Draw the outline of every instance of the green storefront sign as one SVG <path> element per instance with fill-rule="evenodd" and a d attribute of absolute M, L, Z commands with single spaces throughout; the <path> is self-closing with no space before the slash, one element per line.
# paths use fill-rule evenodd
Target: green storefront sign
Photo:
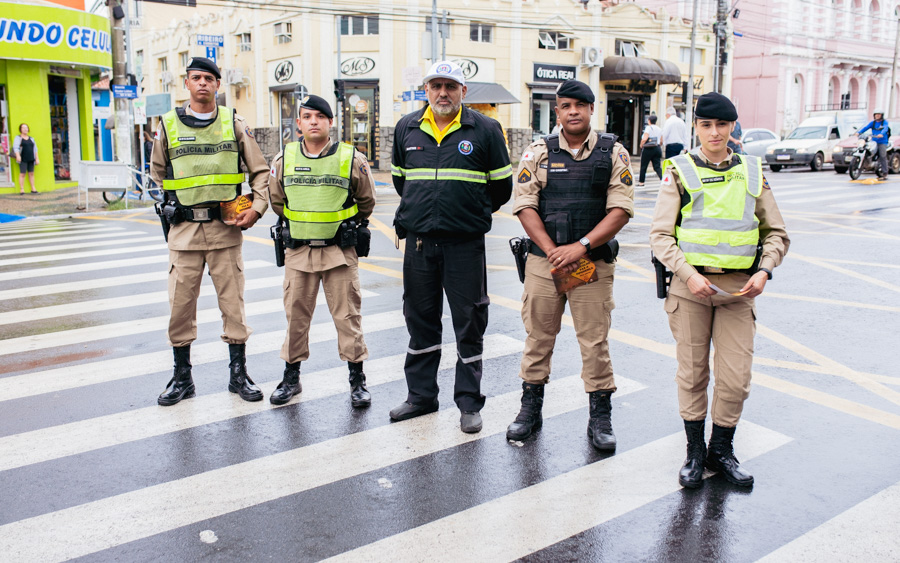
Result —
<path fill-rule="evenodd" d="M 108 19 L 76 10 L 33 5 L 0 2 L 0 51 L 0 58 L 74 64 L 105 68 L 111 68 L 111 46 Z"/>

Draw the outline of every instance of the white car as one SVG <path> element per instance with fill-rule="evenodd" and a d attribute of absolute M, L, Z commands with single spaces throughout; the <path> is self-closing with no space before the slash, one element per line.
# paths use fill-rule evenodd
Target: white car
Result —
<path fill-rule="evenodd" d="M 763 128 L 752 128 L 743 130 L 742 143 L 743 151 L 747 154 L 760 158 L 765 162 L 766 149 L 771 145 L 781 140 L 777 134 L 770 130 Z"/>

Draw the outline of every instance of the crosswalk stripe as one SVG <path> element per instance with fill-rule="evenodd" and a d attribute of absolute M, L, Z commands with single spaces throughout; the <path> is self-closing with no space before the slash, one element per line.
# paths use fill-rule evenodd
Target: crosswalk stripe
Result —
<path fill-rule="evenodd" d="M 109 359 L 39 371 L 3 378 L 3 384 L 0 388 L 0 402 L 87 386 L 172 370 L 173 361 L 172 350 L 162 351 Z M 283 329 L 253 335 L 247 344 L 247 355 L 253 355 L 278 351 L 282 345 L 285 333 Z M 192 345 L 191 360 L 194 367 L 228 359 L 227 349 L 219 342 Z M 405 326 L 405 322 L 401 311 L 363 315 L 363 327 L 376 327 L 382 324 L 391 327 Z M 324 325 L 320 330 L 333 330 L 333 322 L 312 325 L 316 327 Z"/>
<path fill-rule="evenodd" d="M 4 246 L 9 246 L 8 241 L 20 241 L 27 240 L 31 244 L 36 244 L 41 243 L 52 237 L 58 237 L 63 233 L 53 232 L 41 232 L 33 234 L 11 235 L 0 234 L 0 243 Z M 106 234 L 111 232 L 110 236 L 114 236 L 115 232 L 125 231 L 124 227 L 95 227 L 90 229 L 84 229 L 80 230 L 75 234 L 69 234 L 64 237 L 68 240 L 73 240 L 82 239 L 85 237 L 93 236 L 97 233 Z"/>
<path fill-rule="evenodd" d="M 850 207 L 855 209 L 860 208 L 870 209 L 879 206 L 887 204 L 892 204 L 900 202 L 900 197 L 894 195 L 891 197 L 876 199 L 870 199 L 851 201 L 846 201 L 836 204 L 829 205 L 829 207 Z"/>
<path fill-rule="evenodd" d="M 114 276 L 71 282 L 31 286 L 7 290 L 0 290 L 0 301 L 6 300 L 48 295 L 110 287 L 119 287 L 127 285 L 159 282 L 168 280 L 168 270 L 160 269 L 157 271 L 140 274 L 134 274 L 122 276 Z M 245 271 L 266 267 L 273 267 L 272 263 L 262 260 L 251 260 L 244 263 Z"/>
<path fill-rule="evenodd" d="M 150 251 L 163 250 L 168 248 L 166 243 L 142 246 L 130 246 L 125 248 L 111 249 L 104 249 L 80 252 L 69 253 L 0 260 L 0 267 L 56 261 L 70 260 L 100 256 L 105 256 L 123 254 L 136 254 Z"/>
<path fill-rule="evenodd" d="M 17 310 L 0 313 L 0 326 L 4 325 L 29 322 L 64 316 L 81 315 L 104 311 L 168 302 L 169 298 L 168 290 L 109 298 L 84 301 L 66 304 L 27 309 Z M 245 291 L 264 289 L 282 286 L 284 279 L 282 275 L 251 279 L 245 282 Z M 199 295 L 202 297 L 216 294 L 215 288 L 210 281 L 201 287 Z M 370 297 L 376 295 L 366 290 L 361 290 L 364 297 Z M 321 290 L 316 302 L 322 302 L 324 295 Z"/>
<path fill-rule="evenodd" d="M 0 281 L 18 280 L 59 275 L 114 269 L 123 270 L 130 267 L 168 262 L 169 258 L 168 254 L 159 254 L 159 255 L 86 263 L 55 267 L 49 267 L 24 270 L 15 270 L 7 272 L 0 272 Z"/>
<path fill-rule="evenodd" d="M 65 560 L 85 555 L 291 495 L 504 432 L 518 409 L 522 391 L 516 391 L 489 398 L 483 410 L 484 426 L 479 434 L 464 434 L 459 429 L 459 411 L 453 407 L 400 423 L 390 424 L 110 497 L 0 526 L 0 551 L 12 559 L 32 562 Z M 544 404 L 544 419 L 586 407 L 586 400 L 582 380 L 578 375 L 557 379 Z M 617 398 L 644 388 L 642 384 L 617 375 Z M 245 482 L 248 475 L 290 475 L 291 479 L 257 479 L 252 486 L 236 487 L 234 483 Z M 66 530 L 66 541 L 60 541 L 59 530 Z"/>
<path fill-rule="evenodd" d="M 780 198 L 777 200 L 779 204 L 796 203 L 809 203 L 839 199 L 846 199 L 847 195 L 846 190 L 844 193 L 827 195 L 818 197 L 804 197 L 796 198 L 792 197 L 784 198 Z"/>
<path fill-rule="evenodd" d="M 799 537 L 760 559 L 756 563 L 778 563 L 786 561 L 830 561 L 845 560 L 837 554 L 844 554 L 847 561 L 900 561 L 900 536 L 897 532 L 900 521 L 900 483 L 896 483 Z"/>
<path fill-rule="evenodd" d="M 249 403 L 227 391 L 194 397 L 181 403 L 175 408 L 153 406 L 41 429 L 0 438 L 0 471 L 42 462 L 113 446 L 261 412 L 270 408 L 281 408 L 267 404 Z M 303 391 L 299 401 L 306 402 L 349 392 L 347 367 L 345 366 L 300 375 Z M 365 371 L 369 387 L 404 379 L 405 353 L 365 362 Z M 487 335 L 484 344 L 484 360 L 522 352 L 524 342 L 502 335 Z M 332 325 L 315 325 L 310 332 L 311 344 L 336 339 L 336 334 Z M 455 344 L 444 344 L 439 370 L 452 368 L 457 360 Z M 393 324 L 366 322 L 366 332 L 394 329 L 403 326 L 402 317 L 395 317 Z M 279 381 L 258 384 L 265 396 L 269 396 Z"/>
<path fill-rule="evenodd" d="M 676 433 L 645 445 L 568 472 L 499 498 L 336 556 L 327 561 L 475 561 L 511 561 L 538 551 L 680 490 L 676 477 L 684 459 L 685 438 L 683 433 Z M 746 461 L 767 453 L 791 441 L 787 436 L 746 421 L 741 421 L 737 456 Z M 533 507 L 541 507 L 540 526 L 533 526 Z"/>
<path fill-rule="evenodd" d="M 86 243 L 80 242 L 69 244 L 42 245 L 35 244 L 22 248 L 16 248 L 5 250 L 0 250 L 0 256 L 6 256 L 30 254 L 34 254 L 53 251 L 55 252 L 62 251 L 83 249 L 87 246 L 110 246 L 129 245 L 154 241 L 159 241 L 158 235 L 152 235 L 139 231 L 135 231 L 118 234 L 111 240 L 96 240 Z"/>
<path fill-rule="evenodd" d="M 781 185 L 773 185 L 772 189 L 775 194 L 778 203 L 782 203 L 782 198 L 787 198 L 802 194 L 813 193 L 819 194 L 824 193 L 838 191 L 847 192 L 847 186 L 839 186 L 824 188 L 798 188 L 794 189 L 789 185 L 785 186 Z"/>
<path fill-rule="evenodd" d="M 60 226 L 64 227 L 71 226 L 89 226 L 84 224 L 77 224 L 69 221 L 47 220 L 36 220 L 25 218 L 27 219 L 11 223 L 0 225 L 0 233 L 7 232 L 15 232 L 25 230 L 50 230 Z"/>
<path fill-rule="evenodd" d="M 0 232 L 0 239 L 8 235 L 25 234 L 59 234 L 69 232 L 85 232 L 97 229 L 101 225 L 91 224 L 78 225 L 72 224 L 58 224 L 56 225 L 39 225 L 23 226 L 17 229 L 11 229 Z"/>
<path fill-rule="evenodd" d="M 113 323 L 15 338 L 1 341 L 0 356 L 84 343 L 112 338 L 166 330 L 168 326 L 169 315 L 143 319 Z M 283 299 L 280 297 L 276 299 L 265 300 L 246 304 L 246 316 L 251 316 L 268 314 L 284 310 Z M 197 311 L 197 324 L 221 322 L 221 312 L 217 307 Z"/>

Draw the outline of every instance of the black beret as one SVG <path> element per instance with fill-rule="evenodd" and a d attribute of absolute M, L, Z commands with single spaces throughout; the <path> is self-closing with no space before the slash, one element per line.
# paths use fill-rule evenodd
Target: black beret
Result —
<path fill-rule="evenodd" d="M 319 111 L 330 119 L 333 119 L 333 113 L 330 104 L 324 99 L 315 95 L 310 95 L 300 99 L 299 108 L 303 108 Z M 298 117 L 299 115 L 299 109 L 298 110 Z"/>
<path fill-rule="evenodd" d="M 567 80 L 558 86 L 556 93 L 556 96 L 562 98 L 572 98 L 584 101 L 590 103 L 594 103 L 595 97 L 589 86 L 582 82 L 575 80 Z"/>
<path fill-rule="evenodd" d="M 695 118 L 716 119 L 732 122 L 738 121 L 738 113 L 733 103 L 726 97 L 718 93 L 712 92 L 700 96 L 697 100 L 695 112 Z"/>
<path fill-rule="evenodd" d="M 212 73 L 217 79 L 221 79 L 221 73 L 215 62 L 207 58 L 201 57 L 193 57 L 189 62 L 186 68 L 186 71 L 193 70 L 203 71 Z"/>

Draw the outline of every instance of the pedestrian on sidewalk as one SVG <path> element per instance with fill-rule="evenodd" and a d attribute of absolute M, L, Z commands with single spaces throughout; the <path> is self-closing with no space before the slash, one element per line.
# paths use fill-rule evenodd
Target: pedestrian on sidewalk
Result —
<path fill-rule="evenodd" d="M 660 139 L 663 131 L 656 125 L 658 116 L 652 115 L 648 119 L 649 123 L 645 128 L 640 144 L 641 151 L 641 161 L 639 179 L 637 186 L 643 186 L 645 182 L 648 165 L 652 163 L 655 172 L 660 180 L 662 179 L 661 162 L 662 152 L 660 146 Z"/>
<path fill-rule="evenodd" d="M 682 153 L 689 146 L 688 131 L 685 121 L 678 116 L 676 110 L 672 105 L 666 108 L 666 120 L 664 125 L 661 139 L 661 143 L 665 149 L 664 159 L 669 159 Z"/>
<path fill-rule="evenodd" d="M 732 484 L 749 487 L 755 480 L 734 455 L 733 440 L 750 388 L 756 326 L 756 297 L 762 294 L 774 268 L 782 262 L 790 243 L 784 222 L 757 157 L 735 154 L 726 144 L 739 116 L 731 100 L 715 92 L 698 97 L 694 121 L 701 146 L 699 153 L 680 155 L 664 162 L 664 173 L 650 230 L 650 247 L 657 259 L 674 274 L 664 306 L 676 345 L 678 399 L 687 439 L 687 457 L 678 476 L 681 486 L 695 489 L 703 484 L 703 467 L 720 473 Z M 710 347 L 715 346 L 713 398 L 709 407 Z M 707 448 L 704 431 L 708 410 L 713 423 L 712 434 Z"/>
<path fill-rule="evenodd" d="M 39 164 L 38 151 L 35 141 L 29 134 L 30 128 L 26 123 L 21 123 L 19 127 L 19 134 L 14 139 L 14 143 L 13 148 L 15 157 L 20 169 L 19 178 L 20 195 L 24 195 L 24 184 L 26 172 L 29 180 L 29 184 L 31 188 L 31 193 L 35 194 L 38 193 L 35 187 L 34 172 L 35 166 Z"/>

